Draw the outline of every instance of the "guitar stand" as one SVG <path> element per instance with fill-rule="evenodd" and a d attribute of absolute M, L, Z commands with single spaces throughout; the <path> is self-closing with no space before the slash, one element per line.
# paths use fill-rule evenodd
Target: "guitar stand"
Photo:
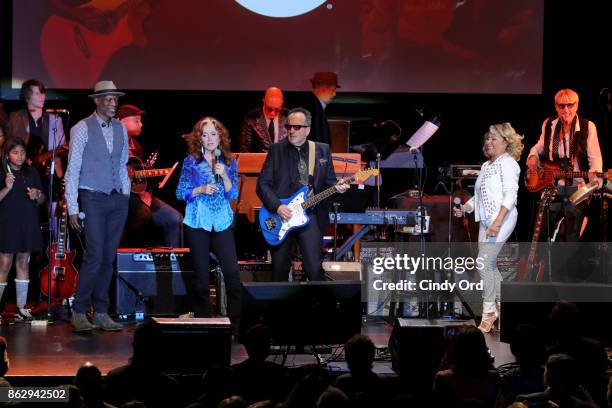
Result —
<path fill-rule="evenodd" d="M 132 291 L 136 296 L 136 301 L 135 305 L 137 309 L 139 304 L 145 306 L 148 302 L 148 298 L 134 285 L 121 275 L 116 273 L 116 271 L 112 271 L 116 278 L 118 278 L 122 283 L 126 285 L 128 289 Z"/>

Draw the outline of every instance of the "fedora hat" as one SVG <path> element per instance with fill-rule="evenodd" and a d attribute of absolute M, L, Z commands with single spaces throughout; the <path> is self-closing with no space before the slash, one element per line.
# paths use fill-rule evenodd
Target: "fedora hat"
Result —
<path fill-rule="evenodd" d="M 87 96 L 94 98 L 108 95 L 123 96 L 126 94 L 124 92 L 120 92 L 112 81 L 100 81 L 95 84 L 94 89 L 94 93 Z"/>
<path fill-rule="evenodd" d="M 318 83 L 328 85 L 332 85 L 338 88 L 342 87 L 338 83 L 338 75 L 334 72 L 322 71 L 324 72 L 316 72 L 311 80 L 312 84 Z"/>

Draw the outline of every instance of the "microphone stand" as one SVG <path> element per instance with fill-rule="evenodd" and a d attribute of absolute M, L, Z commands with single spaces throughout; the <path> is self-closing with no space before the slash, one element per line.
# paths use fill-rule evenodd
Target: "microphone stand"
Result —
<path fill-rule="evenodd" d="M 47 324 L 51 324 L 54 322 L 53 315 L 51 308 L 52 304 L 51 286 L 52 280 L 52 275 L 54 272 L 54 256 L 52 248 L 53 242 L 54 229 L 59 228 L 59 226 L 52 227 L 54 222 L 53 199 L 53 190 L 55 170 L 55 163 L 57 143 L 57 135 L 58 113 L 52 113 L 48 116 L 54 115 L 55 117 L 53 129 L 53 145 L 51 157 L 48 187 L 49 207 L 48 216 L 49 224 L 48 222 L 49 236 L 48 240 L 49 250 L 47 285 Z"/>
<path fill-rule="evenodd" d="M 337 202 L 333 202 L 334 214 L 334 237 L 333 246 L 334 244 L 333 251 L 333 261 L 337 261 L 337 239 L 338 217 L 338 208 L 341 204 Z"/>

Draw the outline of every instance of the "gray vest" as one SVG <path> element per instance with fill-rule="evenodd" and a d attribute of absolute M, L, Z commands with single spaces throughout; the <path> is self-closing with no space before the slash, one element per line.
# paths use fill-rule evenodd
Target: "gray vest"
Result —
<path fill-rule="evenodd" d="M 88 132 L 88 140 L 84 148 L 80 176 L 80 185 L 86 186 L 94 190 L 110 194 L 114 188 L 121 193 L 122 184 L 119 172 L 124 133 L 122 123 L 114 118 L 111 123 L 113 134 L 113 152 L 109 153 L 100 125 L 94 114 L 84 120 L 87 126 Z"/>

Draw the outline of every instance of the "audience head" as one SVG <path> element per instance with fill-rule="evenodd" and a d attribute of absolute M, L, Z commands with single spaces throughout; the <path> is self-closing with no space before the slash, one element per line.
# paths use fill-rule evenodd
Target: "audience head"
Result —
<path fill-rule="evenodd" d="M 348 367 L 351 372 L 360 372 L 371 371 L 375 356 L 375 345 L 369 337 L 361 334 L 357 334 L 350 338 L 345 345 L 345 356 Z"/>
<path fill-rule="evenodd" d="M 483 333 L 477 327 L 469 325 L 465 325 L 460 327 L 457 335 L 452 340 L 448 354 L 448 361 L 457 373 L 462 374 L 483 375 L 493 367 L 489 353 Z"/>
<path fill-rule="evenodd" d="M 138 326 L 134 332 L 133 343 L 133 349 L 132 364 L 155 367 L 159 363 L 161 342 L 161 331 L 154 321 L 149 319 Z"/>
<path fill-rule="evenodd" d="M 510 349 L 512 353 L 516 358 L 517 363 L 522 366 L 540 366 L 544 364 L 546 360 L 546 346 L 540 331 L 536 326 L 523 324 L 516 327 L 512 335 L 510 345 Z"/>
<path fill-rule="evenodd" d="M 544 383 L 551 388 L 556 389 L 561 389 L 569 391 L 574 389 L 578 385 L 577 374 L 577 366 L 574 359 L 568 355 L 564 354 L 552 354 L 546 362 L 544 374 Z"/>
<path fill-rule="evenodd" d="M 574 303 L 562 301 L 555 304 L 549 316 L 551 328 L 554 334 L 558 340 L 562 340 L 576 338 L 581 336 L 582 328 L 582 316 L 580 311 Z"/>
<path fill-rule="evenodd" d="M 311 80 L 312 88 L 313 92 L 322 103 L 329 104 L 333 100 L 336 95 L 336 90 L 341 87 L 338 83 L 338 75 L 334 72 L 327 72 L 316 72 Z"/>
<path fill-rule="evenodd" d="M 10 361 L 8 357 L 7 344 L 5 337 L 1 336 L 0 337 L 0 359 L 1 357 L 0 364 L 0 377 L 4 376 L 7 372 L 9 368 L 10 364 Z"/>
<path fill-rule="evenodd" d="M 203 395 L 210 401 L 215 399 L 217 403 L 220 401 L 233 395 L 237 394 L 237 378 L 233 369 L 229 367 L 220 365 L 216 365 L 207 369 L 203 376 L 202 387 L 203 385 Z"/>
<path fill-rule="evenodd" d="M 330 385 L 320 396 L 317 402 L 317 408 L 340 408 L 349 407 L 349 400 L 347 396 L 344 392 L 337 388 Z"/>
<path fill-rule="evenodd" d="M 101 372 L 95 365 L 90 362 L 87 362 L 81 366 L 76 373 L 75 382 L 85 400 L 103 400 L 103 391 L 104 383 Z"/>
<path fill-rule="evenodd" d="M 218 404 L 217 408 L 247 408 L 248 406 L 246 402 L 242 397 L 238 396 L 233 396 L 224 399 Z"/>
<path fill-rule="evenodd" d="M 130 104 L 126 104 L 119 107 L 117 111 L 116 118 L 122 122 L 126 128 L 129 137 L 134 137 L 139 136 L 141 133 L 143 125 L 142 121 L 142 117 L 146 112 L 135 106 Z"/>
<path fill-rule="evenodd" d="M 283 107 L 283 95 L 282 90 L 276 87 L 269 87 L 266 91 L 263 100 L 263 110 L 264 114 L 267 119 L 273 119 L 277 117 L 280 113 Z"/>
<path fill-rule="evenodd" d="M 263 361 L 270 355 L 271 339 L 269 330 L 264 324 L 256 324 L 247 330 L 243 339 L 243 343 L 250 359 L 258 361 Z"/>

